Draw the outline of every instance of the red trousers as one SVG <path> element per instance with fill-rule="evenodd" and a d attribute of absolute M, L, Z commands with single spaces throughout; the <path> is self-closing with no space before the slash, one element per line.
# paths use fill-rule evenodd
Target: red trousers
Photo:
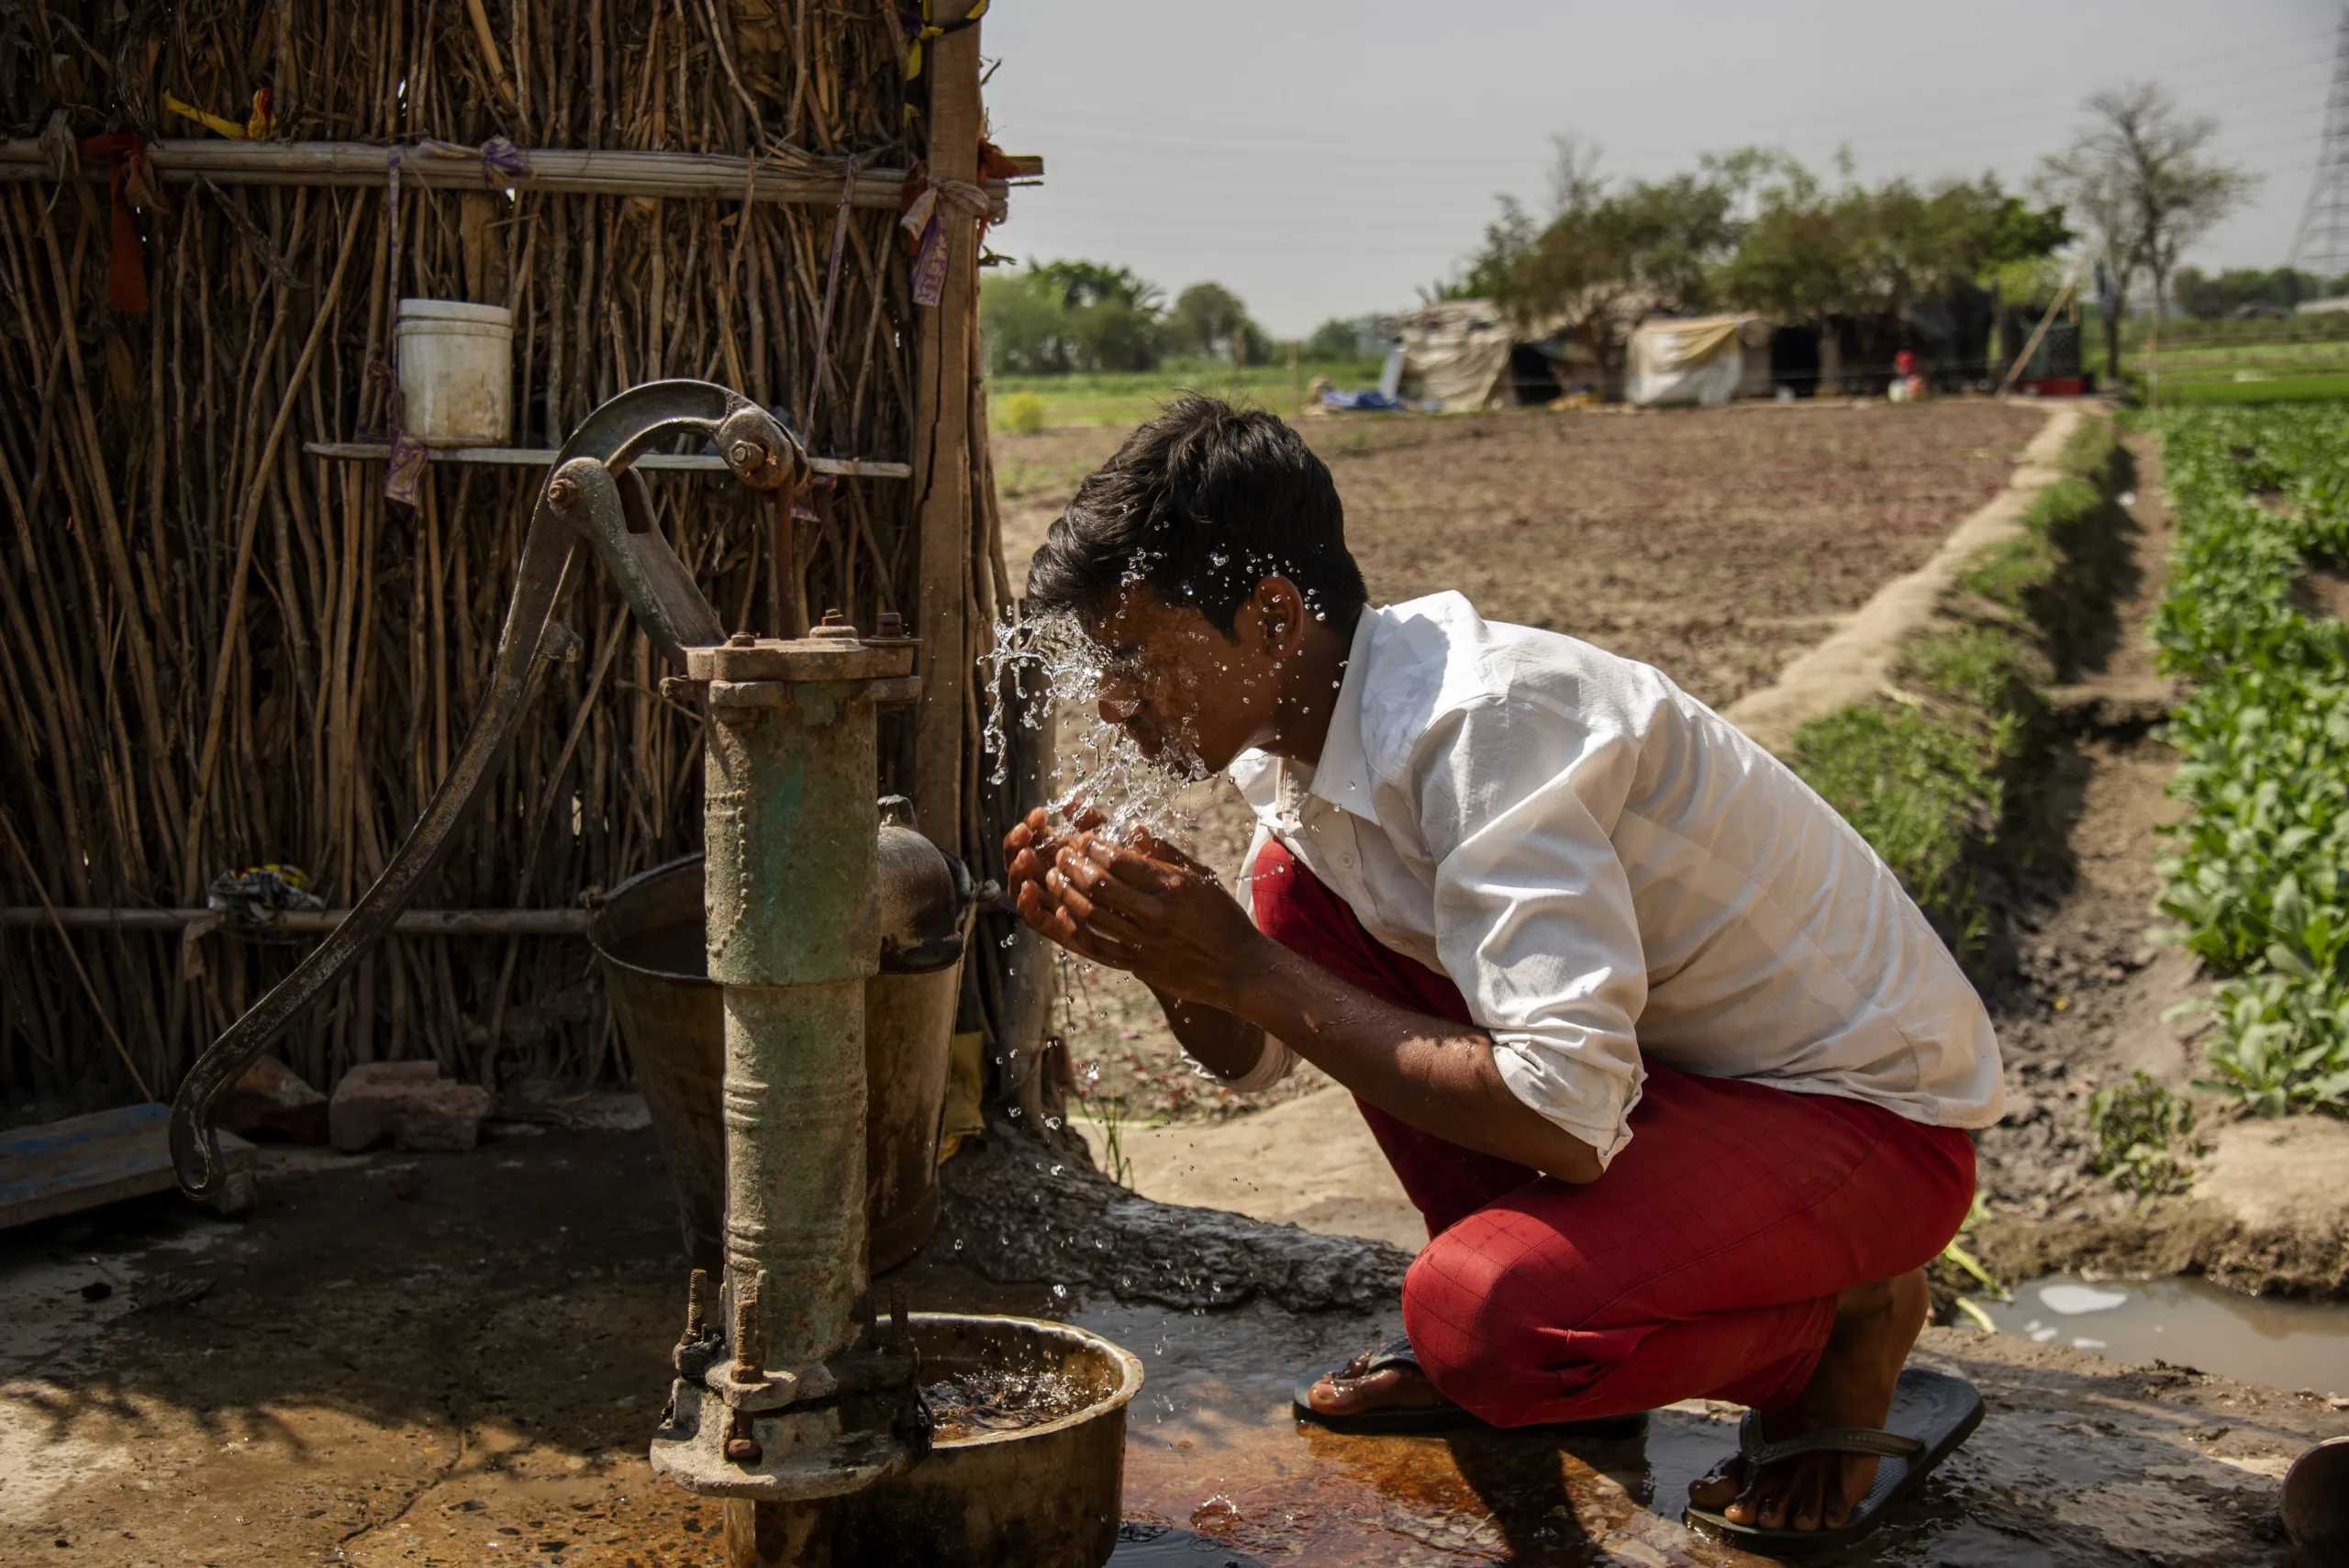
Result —
<path fill-rule="evenodd" d="M 1360 1108 L 1431 1236 L 1405 1279 L 1402 1313 L 1416 1357 L 1440 1392 L 1497 1427 L 1599 1418 L 1706 1396 L 1773 1411 L 1791 1402 L 1809 1381 L 1830 1332 L 1837 1293 L 1921 1267 L 1953 1239 L 1969 1207 L 1976 1179 L 1973 1145 L 1964 1130 L 1927 1127 L 1858 1100 L 1678 1073 L 1650 1061 L 1627 1142 L 1598 1182 L 1578 1186 L 1437 1138 L 1365 1103 Z M 1280 943 L 1382 1000 L 1456 1023 L 1472 1023 L 1463 996 L 1447 977 L 1377 942 L 1342 902 L 1274 840 L 1251 869 L 1256 924 Z"/>

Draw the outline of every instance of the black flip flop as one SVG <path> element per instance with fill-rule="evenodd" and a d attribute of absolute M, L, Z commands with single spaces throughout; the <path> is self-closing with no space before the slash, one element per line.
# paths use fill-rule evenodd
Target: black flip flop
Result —
<path fill-rule="evenodd" d="M 1741 1549 L 1769 1556 L 1790 1556 L 1823 1551 L 1854 1543 L 1876 1530 L 1890 1509 L 1920 1488 L 1927 1475 L 1969 1436 L 1983 1418 L 1983 1403 L 1976 1388 L 1960 1379 L 1913 1366 L 1901 1372 L 1887 1429 L 1852 1428 L 1827 1429 L 1773 1442 L 1762 1437 L 1759 1413 L 1749 1411 L 1740 1426 L 1740 1451 L 1750 1467 L 1764 1465 L 1805 1453 L 1820 1451 L 1873 1455 L 1881 1459 L 1874 1485 L 1842 1527 L 1807 1531 L 1734 1523 L 1719 1512 L 1692 1506 L 1684 1512 L 1684 1523 Z"/>
<path fill-rule="evenodd" d="M 1341 1433 L 1425 1434 L 1461 1429 L 1534 1431 L 1561 1436 L 1615 1440 L 1638 1435 L 1647 1425 L 1647 1412 L 1526 1428 L 1497 1429 L 1457 1404 L 1382 1409 L 1350 1416 L 1321 1413 L 1312 1407 L 1308 1392 L 1318 1382 L 1352 1363 L 1343 1361 L 1311 1369 L 1299 1375 L 1292 1394 L 1296 1417 Z M 1382 1346 L 1366 1360 L 1365 1373 L 1391 1368 L 1422 1371 L 1407 1337 L 1398 1337 Z"/>

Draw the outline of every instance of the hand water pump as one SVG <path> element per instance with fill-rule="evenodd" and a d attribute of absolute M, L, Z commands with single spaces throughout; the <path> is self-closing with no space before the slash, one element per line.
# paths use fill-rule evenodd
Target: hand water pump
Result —
<path fill-rule="evenodd" d="M 576 639 L 554 616 L 584 544 L 602 562 L 674 675 L 663 690 L 698 703 L 704 719 L 707 974 L 723 990 L 725 1180 L 722 1280 L 695 1270 L 669 1407 L 651 1443 L 653 1466 L 696 1492 L 726 1498 L 734 1560 L 774 1563 L 925 1562 L 1085 1568 L 1108 1558 L 1116 1540 L 1124 1406 L 1141 1385 L 1140 1362 L 1103 1340 L 1057 1324 L 896 1312 L 876 1321 L 867 1281 L 865 985 L 889 951 L 895 967 L 950 966 L 960 958 L 963 868 L 906 827 L 882 824 L 876 795 L 875 707 L 917 697 L 913 640 L 887 623 L 873 637 L 829 618 L 802 639 L 729 636 L 660 532 L 636 458 L 679 435 L 705 438 L 740 482 L 788 504 L 808 474 L 805 452 L 769 414 L 727 388 L 683 379 L 641 384 L 605 403 L 566 441 L 535 502 L 485 697 L 458 756 L 414 828 L 342 925 L 206 1051 L 182 1084 L 172 1109 L 172 1153 L 184 1189 L 204 1196 L 226 1177 L 210 1112 L 241 1072 L 384 935 L 428 878 L 511 739 L 540 660 L 561 657 Z M 1082 1377 L 1093 1393 L 1084 1412 L 1019 1433 L 931 1451 L 931 1429 L 916 1377 L 927 1356 L 934 1365 L 1023 1366 Z"/>

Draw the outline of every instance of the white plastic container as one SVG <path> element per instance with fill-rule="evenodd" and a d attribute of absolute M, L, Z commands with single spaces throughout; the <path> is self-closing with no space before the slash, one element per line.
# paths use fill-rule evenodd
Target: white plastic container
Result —
<path fill-rule="evenodd" d="M 397 369 L 404 406 L 402 424 L 406 433 L 429 446 L 505 446 L 510 439 L 513 317 L 505 307 L 435 299 L 403 299 L 398 302 L 395 329 Z"/>

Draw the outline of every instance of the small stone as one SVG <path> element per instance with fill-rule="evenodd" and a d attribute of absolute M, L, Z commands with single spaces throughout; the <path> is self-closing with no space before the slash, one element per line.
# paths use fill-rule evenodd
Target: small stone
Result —
<path fill-rule="evenodd" d="M 332 1146 L 345 1152 L 357 1152 L 388 1140 L 398 1149 L 423 1151 L 464 1151 L 476 1147 L 482 1124 L 495 1111 L 495 1096 L 481 1086 L 441 1080 L 437 1062 L 366 1063 L 351 1069 L 337 1086 L 328 1109 Z"/>
<path fill-rule="evenodd" d="M 223 1130 L 248 1136 L 256 1131 L 268 1131 L 302 1144 L 325 1143 L 329 1134 L 328 1098 L 275 1057 L 264 1054 L 250 1065 L 223 1097 L 214 1116 L 215 1125 Z"/>

